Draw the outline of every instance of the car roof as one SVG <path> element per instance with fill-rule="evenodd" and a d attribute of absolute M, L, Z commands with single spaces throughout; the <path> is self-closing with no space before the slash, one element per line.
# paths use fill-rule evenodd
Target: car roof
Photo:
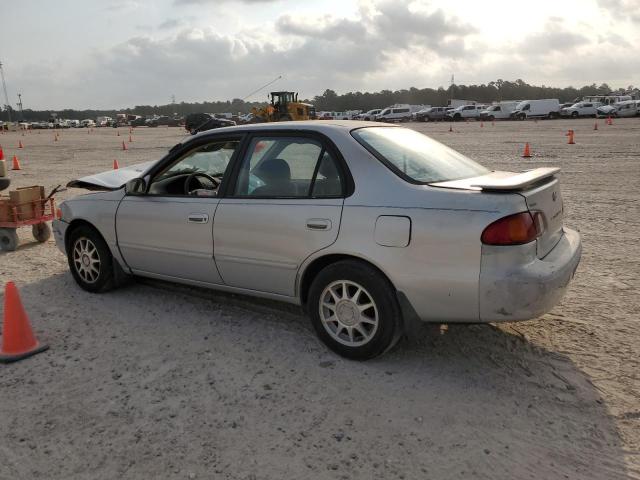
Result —
<path fill-rule="evenodd" d="M 194 138 L 210 135 L 224 133 L 235 133 L 263 131 L 265 132 L 281 130 L 289 130 L 312 131 L 323 133 L 328 133 L 338 131 L 350 131 L 357 128 L 381 126 L 389 126 L 398 127 L 397 125 L 379 122 L 348 120 L 310 120 L 306 121 L 294 121 L 280 122 L 258 123 L 226 127 L 204 131 L 194 136 Z"/>

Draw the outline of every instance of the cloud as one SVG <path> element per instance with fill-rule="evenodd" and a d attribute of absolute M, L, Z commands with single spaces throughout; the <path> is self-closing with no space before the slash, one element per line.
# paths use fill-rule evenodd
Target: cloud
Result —
<path fill-rule="evenodd" d="M 247 4 L 273 3 L 280 0 L 174 0 L 174 5 L 186 5 L 209 4 L 218 4 L 224 2 L 230 2 L 234 1 Z"/>
<path fill-rule="evenodd" d="M 623 21 L 627 20 L 633 23 L 640 23 L 640 0 L 597 0 L 598 6 L 609 13 L 616 21 Z"/>
<path fill-rule="evenodd" d="M 186 22 L 182 19 L 178 18 L 171 18 L 173 19 L 168 19 L 158 25 L 158 29 L 163 30 L 168 30 L 176 28 L 184 25 L 185 23 Z"/>

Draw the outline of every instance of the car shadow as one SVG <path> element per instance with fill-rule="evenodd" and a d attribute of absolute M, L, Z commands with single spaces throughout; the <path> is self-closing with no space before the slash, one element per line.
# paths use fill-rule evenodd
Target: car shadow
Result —
<path fill-rule="evenodd" d="M 596 386 L 566 355 L 540 348 L 519 334 L 516 324 L 426 326 L 383 356 L 367 362 L 353 362 L 332 354 L 318 341 L 308 320 L 296 306 L 155 281 L 138 281 L 110 293 L 95 296 L 80 290 L 67 272 L 18 287 L 37 334 L 52 346 L 48 352 L 3 368 L 1 378 L 0 430 L 8 433 L 11 450 L 0 449 L 0 473 L 16 478 L 45 473 L 48 478 L 69 478 L 79 462 L 96 475 L 181 477 L 188 471 L 199 477 L 213 472 L 233 478 L 400 478 L 583 479 L 624 478 L 629 475 L 615 422 Z"/>

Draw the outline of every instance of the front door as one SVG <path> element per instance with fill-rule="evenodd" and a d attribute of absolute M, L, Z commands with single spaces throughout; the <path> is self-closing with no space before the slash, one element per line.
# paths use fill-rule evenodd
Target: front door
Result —
<path fill-rule="evenodd" d="M 228 165 L 240 142 L 232 139 L 210 141 L 178 154 L 151 177 L 147 191 L 142 194 L 125 196 L 117 210 L 116 227 L 119 248 L 127 264 L 134 273 L 218 284 L 222 283 L 213 258 L 213 221 L 219 202 L 217 191 Z"/>
<path fill-rule="evenodd" d="M 216 211 L 214 234 L 214 255 L 219 272 L 227 285 L 288 296 L 294 296 L 296 276 L 299 266 L 311 254 L 328 246 L 336 240 L 340 225 L 343 202 L 346 190 L 346 167 L 336 159 L 337 153 L 323 139 L 297 134 L 255 136 L 250 139 L 244 158 L 238 163 L 235 184 L 221 201 Z"/>

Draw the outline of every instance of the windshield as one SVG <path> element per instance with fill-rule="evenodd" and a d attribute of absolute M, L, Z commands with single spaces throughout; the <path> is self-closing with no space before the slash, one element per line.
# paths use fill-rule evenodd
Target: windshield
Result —
<path fill-rule="evenodd" d="M 423 184 L 474 177 L 488 173 L 487 169 L 472 160 L 450 148 L 424 135 L 413 130 L 395 127 L 368 127 L 352 131 L 353 137 L 397 174 L 409 181 Z"/>

